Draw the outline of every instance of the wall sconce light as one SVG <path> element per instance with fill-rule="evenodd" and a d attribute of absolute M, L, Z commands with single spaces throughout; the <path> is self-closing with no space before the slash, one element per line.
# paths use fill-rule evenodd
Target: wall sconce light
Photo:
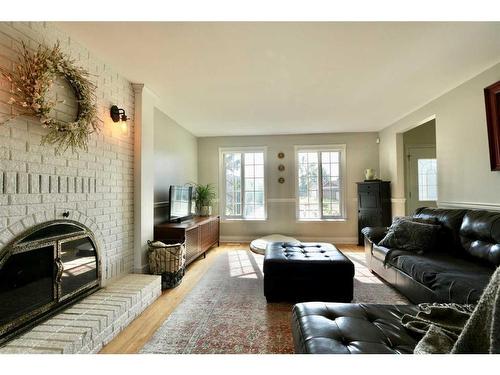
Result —
<path fill-rule="evenodd" d="M 110 115 L 114 123 L 115 122 L 124 121 L 125 123 L 128 119 L 128 118 L 125 113 L 125 110 L 123 109 L 118 108 L 116 105 L 113 105 L 110 110 Z"/>
<path fill-rule="evenodd" d="M 126 122 L 128 118 L 125 113 L 125 110 L 119 108 L 115 105 L 113 105 L 110 110 L 110 115 L 114 123 L 119 123 L 121 128 L 122 133 L 125 134 L 127 133 L 127 126 Z"/>

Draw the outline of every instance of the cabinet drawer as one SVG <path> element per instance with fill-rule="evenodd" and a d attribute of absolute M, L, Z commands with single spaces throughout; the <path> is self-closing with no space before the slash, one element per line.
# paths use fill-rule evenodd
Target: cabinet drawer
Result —
<path fill-rule="evenodd" d="M 379 192 L 380 188 L 380 184 L 378 183 L 364 183 L 362 184 L 358 184 L 358 192 Z"/>

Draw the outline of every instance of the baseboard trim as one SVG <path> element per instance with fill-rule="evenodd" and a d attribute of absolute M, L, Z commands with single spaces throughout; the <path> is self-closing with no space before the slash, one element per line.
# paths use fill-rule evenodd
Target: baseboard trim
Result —
<path fill-rule="evenodd" d="M 357 237 L 321 237 L 299 236 L 295 236 L 291 236 L 303 242 L 323 242 L 343 244 L 357 244 L 358 241 Z M 243 242 L 245 243 L 250 242 L 259 237 L 259 235 L 253 236 L 220 236 L 220 243 L 228 243 Z"/>
<path fill-rule="evenodd" d="M 452 201 L 438 201 L 438 207 L 443 208 L 458 208 L 473 209 L 477 209 L 493 211 L 500 211 L 500 203 L 494 203 L 466 202 Z"/>
<path fill-rule="evenodd" d="M 357 244 L 358 242 L 358 238 L 356 237 L 300 237 L 299 235 L 299 240 L 303 242 L 324 242 L 342 244 Z"/>

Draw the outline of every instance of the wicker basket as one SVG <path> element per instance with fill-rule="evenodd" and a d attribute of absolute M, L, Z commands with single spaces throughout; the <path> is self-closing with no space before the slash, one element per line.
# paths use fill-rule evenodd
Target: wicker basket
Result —
<path fill-rule="evenodd" d="M 152 242 L 148 241 L 149 250 L 148 255 L 149 270 L 151 274 L 162 275 L 162 289 L 171 288 L 179 285 L 185 272 L 186 256 L 186 249 L 184 243 L 166 244 L 159 241 Z"/>

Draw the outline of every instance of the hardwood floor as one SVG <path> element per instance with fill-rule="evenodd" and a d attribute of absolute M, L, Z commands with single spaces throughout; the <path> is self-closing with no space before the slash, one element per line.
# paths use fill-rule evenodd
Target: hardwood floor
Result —
<path fill-rule="evenodd" d="M 100 354 L 130 354 L 137 353 L 145 344 L 193 288 L 204 274 L 210 267 L 217 256 L 222 253 L 244 248 L 248 248 L 248 243 L 227 243 L 208 251 L 205 259 L 202 257 L 189 265 L 182 282 L 178 287 L 164 291 L 161 296 L 115 338 L 102 349 Z M 348 252 L 363 252 L 365 248 L 355 245 L 336 245 L 340 250 Z"/>

